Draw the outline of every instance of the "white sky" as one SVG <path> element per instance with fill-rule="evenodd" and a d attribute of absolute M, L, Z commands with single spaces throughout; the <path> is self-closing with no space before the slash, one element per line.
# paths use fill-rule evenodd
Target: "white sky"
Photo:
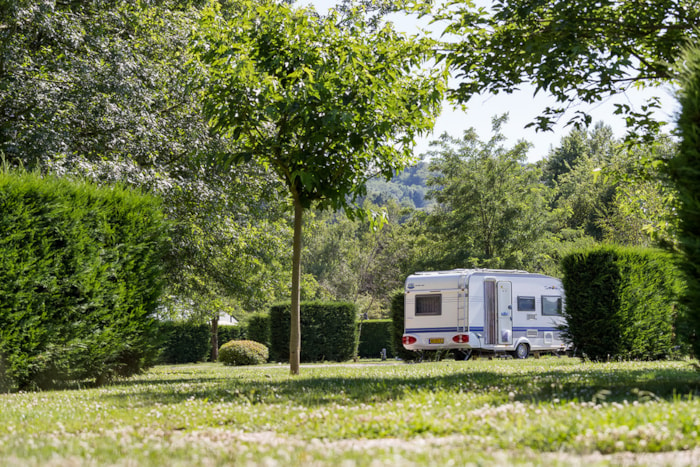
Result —
<path fill-rule="evenodd" d="M 552 98 L 545 94 L 533 95 L 533 88 L 524 87 L 521 91 L 512 94 L 486 95 L 475 96 L 468 102 L 466 111 L 452 108 L 449 103 L 445 103 L 441 114 L 436 121 L 433 133 L 418 140 L 415 152 L 421 154 L 429 150 L 429 143 L 445 132 L 455 137 L 460 137 L 467 128 L 474 128 L 481 140 L 488 140 L 491 136 L 491 122 L 493 117 L 508 113 L 509 119 L 508 124 L 502 127 L 502 132 L 507 138 L 506 146 L 512 146 L 521 138 L 533 144 L 528 154 L 529 161 L 536 161 L 546 156 L 551 148 L 557 147 L 562 137 L 568 134 L 571 128 L 564 125 L 577 110 L 588 112 L 593 118 L 593 123 L 600 121 L 612 127 L 615 136 L 622 137 L 625 133 L 625 123 L 622 117 L 614 114 L 614 103 L 625 103 L 638 111 L 648 97 L 658 96 L 663 108 L 656 114 L 656 118 L 668 122 L 674 122 L 677 105 L 672 89 L 668 88 L 633 90 L 593 106 L 580 106 L 565 114 L 561 122 L 551 132 L 538 132 L 533 128 L 525 128 L 525 125 L 531 122 L 548 106 L 559 106 Z M 410 33 L 416 32 L 419 25 L 415 17 L 404 17 L 396 16 L 393 20 L 397 29 Z M 313 4 L 318 12 L 324 13 L 330 8 L 337 4 L 338 0 L 297 0 L 298 5 Z M 420 27 L 427 28 L 427 22 L 421 22 Z"/>

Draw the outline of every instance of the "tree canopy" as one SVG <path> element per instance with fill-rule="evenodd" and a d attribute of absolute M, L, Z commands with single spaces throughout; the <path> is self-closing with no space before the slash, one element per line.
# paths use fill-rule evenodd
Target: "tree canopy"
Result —
<path fill-rule="evenodd" d="M 431 175 L 428 181 L 430 189 L 428 196 L 436 201 L 436 206 L 430 212 L 426 220 L 427 226 L 442 247 L 432 255 L 440 262 L 439 268 L 472 267 L 521 268 L 525 265 L 523 255 L 531 254 L 530 248 L 547 227 L 547 216 L 545 212 L 546 189 L 540 182 L 540 169 L 524 163 L 528 144 L 522 140 L 510 149 L 503 147 L 504 136 L 499 131 L 507 117 L 499 117 L 493 121 L 494 136 L 487 142 L 480 141 L 474 130 L 466 131 L 460 140 L 444 135 L 434 143 L 430 167 Z"/>
<path fill-rule="evenodd" d="M 463 103 L 479 92 L 512 93 L 525 83 L 532 83 L 536 92 L 543 91 L 555 97 L 560 106 L 546 108 L 533 124 L 542 130 L 550 129 L 556 120 L 575 102 L 594 103 L 633 87 L 675 82 L 673 65 L 679 58 L 682 47 L 688 42 L 699 40 L 700 6 L 696 0 L 606 0 L 593 2 L 589 0 L 494 0 L 488 8 L 474 6 L 476 2 L 469 0 L 455 0 L 448 3 L 435 14 L 435 19 L 446 21 L 445 31 L 448 35 L 445 55 L 460 82 L 451 95 Z M 617 112 L 625 116 L 629 126 L 653 133 L 659 129 L 661 123 L 654 120 L 652 114 L 659 105 L 658 99 L 653 99 L 637 110 L 626 104 L 617 104 Z M 592 119 L 585 111 L 576 111 L 569 123 L 590 124 Z"/>

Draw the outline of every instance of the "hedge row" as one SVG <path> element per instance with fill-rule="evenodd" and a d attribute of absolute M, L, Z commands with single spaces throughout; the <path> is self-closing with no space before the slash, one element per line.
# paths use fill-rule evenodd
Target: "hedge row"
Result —
<path fill-rule="evenodd" d="M 329 302 L 303 302 L 300 310 L 301 332 L 301 348 L 300 361 L 305 362 L 330 361 L 347 361 L 353 357 L 357 335 L 357 307 L 351 303 Z M 270 315 L 270 360 L 284 362 L 289 360 L 290 319 L 290 303 L 271 306 Z"/>
<path fill-rule="evenodd" d="M 194 363 L 208 360 L 211 350 L 211 329 L 209 324 L 197 324 L 178 322 L 161 322 L 158 327 L 160 338 L 163 342 L 159 359 L 159 363 L 170 364 Z M 380 358 L 382 349 L 386 349 L 388 358 L 393 358 L 394 352 L 391 344 L 392 320 L 366 320 L 362 323 L 358 353 L 361 358 Z M 245 326 L 219 326 L 218 331 L 219 342 L 224 344 L 230 341 L 245 339 L 255 341 L 267 346 L 269 345 L 269 316 L 262 314 L 257 314 L 246 320 Z M 324 356 L 327 352 L 316 352 Z"/>
<path fill-rule="evenodd" d="M 654 250 L 608 246 L 573 253 L 563 258 L 562 265 L 564 276 L 562 281 L 566 294 L 566 305 L 564 313 L 567 320 L 566 337 L 571 340 L 578 351 L 595 360 L 611 358 L 638 359 L 658 359 L 670 356 L 678 343 L 674 327 L 679 312 L 678 299 L 682 286 L 678 273 L 669 254 Z"/>
<path fill-rule="evenodd" d="M 195 363 L 209 360 L 211 353 L 211 326 L 207 324 L 196 324 L 185 322 L 161 322 L 158 326 L 160 338 L 163 342 L 159 358 L 159 363 L 170 364 Z M 218 326 L 218 341 L 223 343 L 244 338 L 244 328 L 240 326 Z"/>
<path fill-rule="evenodd" d="M 362 358 L 379 358 L 383 349 L 385 349 L 387 358 L 394 358 L 394 353 L 392 343 L 392 332 L 393 324 L 391 319 L 384 319 L 380 320 L 366 320 L 361 323 L 359 333 L 360 338 L 358 350 L 358 356 Z"/>
<path fill-rule="evenodd" d="M 268 314 L 259 313 L 252 315 L 246 319 L 246 338 L 250 340 L 258 342 L 268 347 L 270 346 L 270 318 Z M 223 343 L 227 341 L 219 341 Z"/>
<path fill-rule="evenodd" d="M 167 248 L 169 227 L 156 199 L 118 187 L 107 188 L 36 174 L 0 172 L 0 369 L 5 370 L 0 380 L 6 390 L 56 387 L 75 381 L 101 383 L 117 375 L 129 376 L 153 363 L 158 347 L 153 317 L 163 285 L 163 259 Z"/>

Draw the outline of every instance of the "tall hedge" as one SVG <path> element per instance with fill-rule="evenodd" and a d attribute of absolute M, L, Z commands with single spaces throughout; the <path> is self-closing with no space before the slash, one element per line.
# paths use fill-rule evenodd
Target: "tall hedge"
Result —
<path fill-rule="evenodd" d="M 37 174 L 16 173 L 0 171 L 0 359 L 5 369 L 5 390 L 54 387 L 73 381 L 103 382 L 116 375 L 130 375 L 153 363 L 158 345 L 153 318 L 162 287 L 162 272 L 168 237 L 168 226 L 157 199 L 117 187 L 105 188 Z"/>
<path fill-rule="evenodd" d="M 257 313 L 248 317 L 245 321 L 245 330 L 247 339 L 261 343 L 268 347 L 270 346 L 270 318 L 269 314 Z"/>
<path fill-rule="evenodd" d="M 404 331 L 405 315 L 404 311 L 405 307 L 404 290 L 399 290 L 394 292 L 391 298 L 392 337 L 392 346 L 394 354 L 403 360 L 415 360 L 421 356 L 416 352 L 405 349 L 402 343 L 402 339 Z"/>
<path fill-rule="evenodd" d="M 218 340 L 221 345 L 232 340 L 240 340 L 244 339 L 246 335 L 246 331 L 244 327 L 240 325 L 219 325 L 218 330 Z"/>
<path fill-rule="evenodd" d="M 376 320 L 366 320 L 361 323 L 359 338 L 358 356 L 364 358 L 379 358 L 381 354 L 382 349 L 386 349 L 387 357 L 392 358 L 394 355 L 392 340 L 393 323 L 391 319 L 380 319 Z"/>
<path fill-rule="evenodd" d="M 170 364 L 193 363 L 205 361 L 209 358 L 211 347 L 211 328 L 210 324 L 194 324 L 186 322 L 161 322 L 158 327 L 161 338 L 165 340 L 162 346 L 159 361 L 162 363 Z"/>
<path fill-rule="evenodd" d="M 563 277 L 562 281 L 566 294 L 566 305 L 564 313 L 568 328 L 565 334 L 571 340 L 578 351 L 595 360 L 611 358 L 640 359 L 659 359 L 671 355 L 677 342 L 674 325 L 678 312 L 678 299 L 682 286 L 678 273 L 669 254 L 661 251 L 647 249 L 606 246 L 575 252 L 564 257 L 562 261 Z"/>
<path fill-rule="evenodd" d="M 305 362 L 332 361 L 347 361 L 353 357 L 357 335 L 357 308 L 355 304 L 342 302 L 317 302 L 302 302 L 300 309 L 301 333 L 301 348 L 300 361 Z M 290 303 L 273 305 L 270 311 L 270 360 L 282 362 L 289 361 L 290 317 Z"/>
<path fill-rule="evenodd" d="M 678 123 L 681 139 L 679 151 L 669 164 L 671 178 L 678 192 L 679 203 L 677 214 L 679 221 L 679 241 L 681 253 L 681 266 L 687 286 L 683 295 L 683 301 L 687 309 L 686 334 L 696 357 L 700 358 L 700 49 L 692 48 L 685 52 L 684 60 L 679 60 L 683 65 L 681 72 L 681 89 L 679 100 L 681 107 Z"/>

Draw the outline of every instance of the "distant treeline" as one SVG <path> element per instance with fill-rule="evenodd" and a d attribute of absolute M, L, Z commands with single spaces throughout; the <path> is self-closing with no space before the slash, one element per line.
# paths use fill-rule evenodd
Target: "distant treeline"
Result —
<path fill-rule="evenodd" d="M 427 187 L 426 183 L 429 173 L 428 164 L 424 162 L 419 163 L 406 169 L 397 175 L 390 181 L 379 179 L 370 180 L 367 185 L 367 192 L 366 199 L 378 206 L 385 206 L 392 200 L 402 207 L 406 207 L 414 209 L 425 209 L 432 205 L 434 201 L 426 199 Z"/>

